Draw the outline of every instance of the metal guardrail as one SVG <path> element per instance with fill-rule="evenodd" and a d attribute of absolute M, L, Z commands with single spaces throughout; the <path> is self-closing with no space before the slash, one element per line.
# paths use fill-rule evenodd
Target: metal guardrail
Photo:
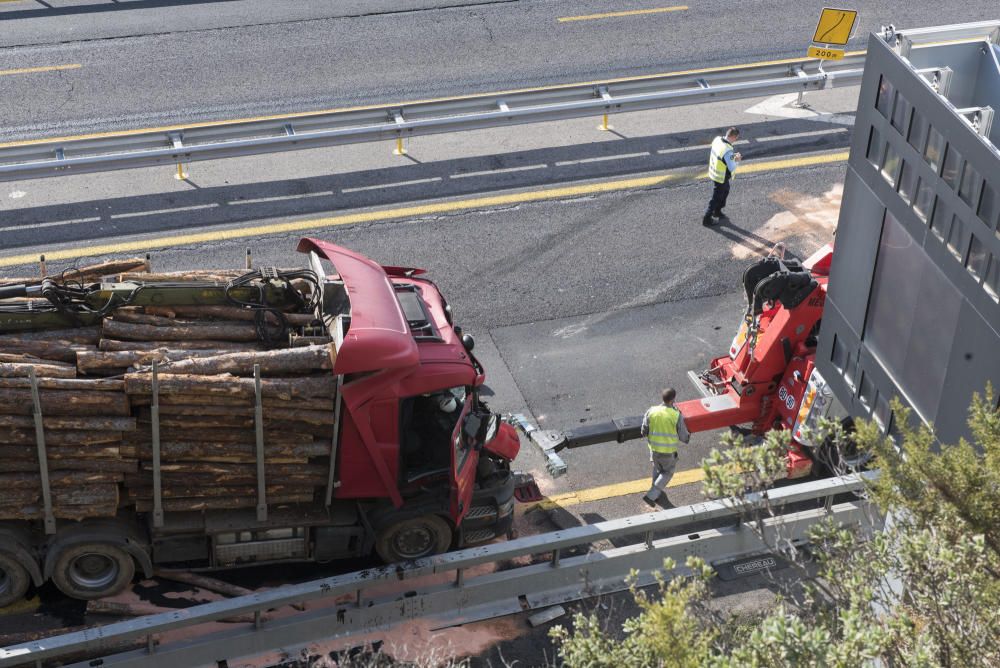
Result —
<path fill-rule="evenodd" d="M 540 607 L 624 589 L 626 575 L 638 568 L 645 584 L 669 555 L 682 565 L 687 555 L 699 554 L 715 565 L 767 551 L 757 532 L 739 522 L 747 505 L 763 508 L 765 501 L 778 508 L 809 501 L 826 501 L 822 507 L 780 515 L 761 524 L 766 536 L 780 530 L 783 539 L 802 543 L 810 526 L 825 517 L 873 530 L 865 501 L 832 504 L 834 496 L 859 491 L 875 472 L 811 482 L 769 491 L 766 496 L 751 495 L 745 504 L 725 499 L 471 548 L 408 563 L 337 576 L 95 628 L 0 649 L 0 668 L 10 667 L 72 657 L 103 655 L 99 665 L 173 668 L 209 664 L 279 648 L 386 627 L 411 618 L 439 616 L 439 627 Z M 233 625 L 230 630 L 195 636 L 191 627 L 242 615 L 255 615 L 255 624 Z M 539 555 L 551 554 L 545 561 L 480 575 L 470 569 L 478 566 Z M 639 543 L 573 556 L 562 556 L 565 549 L 636 536 Z M 711 520 L 729 520 L 733 524 L 688 535 L 656 538 L 662 532 Z M 265 611 L 322 599 L 316 607 L 266 622 L 262 616 Z M 156 635 L 186 628 L 185 639 L 156 642 Z M 146 649 L 121 652 L 115 649 L 145 641 Z M 338 597 L 351 599 L 347 604 L 335 601 Z M 78 665 L 98 665 L 90 661 Z"/>
<path fill-rule="evenodd" d="M 260 120 L 205 124 L 165 130 L 125 132 L 86 138 L 41 139 L 0 146 L 0 182 L 141 167 L 376 141 L 396 140 L 398 150 L 406 137 L 593 116 L 794 92 L 860 84 L 865 54 L 853 54 L 840 61 L 797 60 L 780 64 L 735 67 L 507 92 L 328 112 L 299 114 Z"/>

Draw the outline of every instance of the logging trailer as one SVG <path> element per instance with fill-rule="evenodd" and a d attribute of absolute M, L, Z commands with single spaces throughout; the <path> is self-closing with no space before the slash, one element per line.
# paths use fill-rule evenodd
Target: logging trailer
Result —
<path fill-rule="evenodd" d="M 70 598 L 94 599 L 120 592 L 138 571 L 149 577 L 157 567 L 222 568 L 290 561 L 324 561 L 376 553 L 387 562 L 411 559 L 486 541 L 510 532 L 516 485 L 532 483 L 509 469 L 519 449 L 518 434 L 479 398 L 486 372 L 473 354 L 474 341 L 454 324 L 448 303 L 421 269 L 383 266 L 351 251 L 316 239 L 302 239 L 297 248 L 310 258 L 306 269 L 160 275 L 123 274 L 108 282 L 78 271 L 0 288 L 0 607 L 21 598 L 29 586 L 51 581 Z"/>

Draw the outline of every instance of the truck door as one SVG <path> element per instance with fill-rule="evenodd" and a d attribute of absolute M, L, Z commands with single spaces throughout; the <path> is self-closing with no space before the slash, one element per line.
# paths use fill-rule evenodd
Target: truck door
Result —
<path fill-rule="evenodd" d="M 452 466 L 451 515 L 457 525 L 462 521 L 470 506 L 474 489 L 478 459 L 478 450 L 475 446 L 475 434 L 478 429 L 479 418 L 473 410 L 473 396 L 469 388 L 462 388 L 462 412 L 452 435 Z M 473 429 L 473 437 L 469 437 L 469 429 Z M 460 388 L 453 388 L 453 393 Z"/>

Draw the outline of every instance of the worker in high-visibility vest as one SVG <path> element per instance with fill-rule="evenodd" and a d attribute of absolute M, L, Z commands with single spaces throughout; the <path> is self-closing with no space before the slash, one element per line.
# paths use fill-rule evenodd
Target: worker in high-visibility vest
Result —
<path fill-rule="evenodd" d="M 713 218 L 725 219 L 724 210 L 730 190 L 730 184 L 733 174 L 742 158 L 741 153 L 734 151 L 734 144 L 739 139 L 740 133 L 736 127 L 730 127 L 724 136 L 717 136 L 712 143 L 710 154 L 708 174 L 713 183 L 713 193 L 702 221 L 702 225 L 709 226 L 716 224 Z"/>
<path fill-rule="evenodd" d="M 651 489 L 642 497 L 646 504 L 655 507 L 658 501 L 665 507 L 672 507 L 665 494 L 665 490 L 676 469 L 679 442 L 688 443 L 690 436 L 682 415 L 678 409 L 673 406 L 676 392 L 673 388 L 667 388 L 661 392 L 662 404 L 650 408 L 644 416 L 640 433 L 646 437 L 653 466 Z"/>

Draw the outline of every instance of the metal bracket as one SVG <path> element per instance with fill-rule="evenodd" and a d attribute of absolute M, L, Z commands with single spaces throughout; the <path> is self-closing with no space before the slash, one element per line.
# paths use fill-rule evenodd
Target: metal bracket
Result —
<path fill-rule="evenodd" d="M 283 127 L 285 132 L 287 136 L 293 136 L 296 134 L 293 127 L 291 123 L 286 123 Z"/>
<path fill-rule="evenodd" d="M 52 505 L 52 499 L 48 467 L 46 446 L 44 432 L 44 425 L 37 378 L 35 369 L 32 365 L 29 369 L 29 374 L 31 389 L 38 461 L 43 500 L 45 533 L 50 535 L 56 533 L 56 525 Z"/>
<path fill-rule="evenodd" d="M 509 112 L 510 109 L 505 100 L 499 99 L 497 102 L 498 109 L 503 112 Z"/>

